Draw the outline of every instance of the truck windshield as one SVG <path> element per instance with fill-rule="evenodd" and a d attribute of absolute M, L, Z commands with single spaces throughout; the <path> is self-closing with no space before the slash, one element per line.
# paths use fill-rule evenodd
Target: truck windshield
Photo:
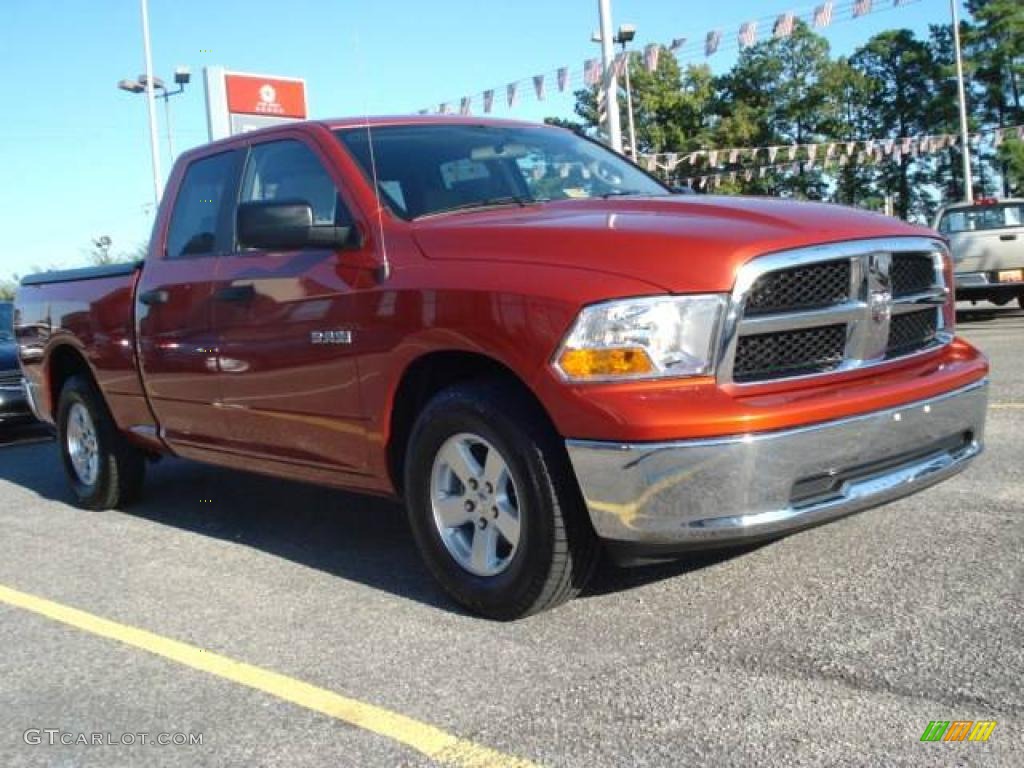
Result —
<path fill-rule="evenodd" d="M 1000 229 L 1024 226 L 1024 203 L 1007 203 L 1003 204 L 987 204 L 953 209 L 944 213 L 940 220 L 938 230 L 944 234 L 953 234 L 965 232 Z"/>
<path fill-rule="evenodd" d="M 555 200 L 632 195 L 670 195 L 670 190 L 613 152 L 562 129 L 526 126 L 449 125 L 403 125 L 341 129 L 335 133 L 371 179 L 375 166 L 380 194 L 388 206 L 398 215 L 407 219 L 448 212 L 501 205 L 520 205 Z M 372 135 L 372 160 L 368 136 Z"/>

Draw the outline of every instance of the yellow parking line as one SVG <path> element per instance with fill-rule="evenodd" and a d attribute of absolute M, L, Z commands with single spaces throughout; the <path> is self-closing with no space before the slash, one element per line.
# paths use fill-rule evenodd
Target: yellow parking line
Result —
<path fill-rule="evenodd" d="M 535 768 L 534 764 L 455 736 L 431 725 L 383 708 L 346 697 L 287 676 L 251 665 L 140 629 L 96 616 L 80 610 L 0 585 L 0 602 L 38 614 L 89 633 L 111 639 L 271 695 L 406 745 L 439 763 L 464 768 Z"/>

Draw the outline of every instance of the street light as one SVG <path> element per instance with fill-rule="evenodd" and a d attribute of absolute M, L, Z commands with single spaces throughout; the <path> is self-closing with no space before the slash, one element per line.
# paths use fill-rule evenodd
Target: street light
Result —
<path fill-rule="evenodd" d="M 173 162 L 175 154 L 169 101 L 170 97 L 183 93 L 186 85 L 190 82 L 191 76 L 189 68 L 185 66 L 180 66 L 175 69 L 174 82 L 178 86 L 176 90 L 169 90 L 161 78 L 154 76 L 151 81 L 154 92 L 160 91 L 154 96 L 163 100 L 165 107 L 165 113 L 167 124 L 167 139 L 170 156 Z M 123 79 L 118 82 L 118 88 L 130 93 L 137 94 L 146 92 L 149 81 L 146 75 L 142 74 L 136 79 Z"/>
<path fill-rule="evenodd" d="M 964 200 L 968 203 L 974 203 L 970 149 L 970 140 L 966 102 L 965 87 L 957 4 L 958 0 L 950 0 L 952 20 L 955 59 L 957 76 L 959 111 L 962 147 L 962 158 L 964 182 Z"/>
<path fill-rule="evenodd" d="M 635 160 L 637 155 L 634 113 L 631 91 L 630 72 L 630 61 L 626 57 L 625 64 L 625 80 L 624 84 L 626 93 L 630 155 Z M 634 40 L 636 33 L 636 25 L 624 24 L 619 27 L 617 34 L 612 38 L 612 42 L 621 46 L 623 54 L 626 54 L 627 44 Z M 595 32 L 592 36 L 592 42 L 602 43 L 602 36 L 600 32 Z"/>

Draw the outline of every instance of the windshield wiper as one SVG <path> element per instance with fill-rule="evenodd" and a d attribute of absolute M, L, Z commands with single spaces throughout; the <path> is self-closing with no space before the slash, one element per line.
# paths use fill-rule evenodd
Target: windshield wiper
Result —
<path fill-rule="evenodd" d="M 612 190 L 597 196 L 603 199 L 609 199 L 610 197 L 625 196 L 633 196 L 643 194 L 642 192 L 634 190 Z"/>
<path fill-rule="evenodd" d="M 514 205 L 522 207 L 532 203 L 540 202 L 543 200 L 514 195 L 489 198 L 468 202 L 431 212 L 425 215 L 429 216 L 467 210 Z"/>

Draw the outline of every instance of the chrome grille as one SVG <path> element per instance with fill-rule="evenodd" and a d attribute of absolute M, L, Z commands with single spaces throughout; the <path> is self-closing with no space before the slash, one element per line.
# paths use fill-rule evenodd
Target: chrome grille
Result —
<path fill-rule="evenodd" d="M 743 336 L 738 341 L 733 377 L 736 382 L 746 382 L 831 371 L 842 363 L 847 331 L 844 324 L 809 329 Z"/>
<path fill-rule="evenodd" d="M 943 274 L 944 245 L 926 238 L 901 238 L 888 240 L 865 240 L 810 248 L 757 258 L 740 269 L 724 331 L 718 376 L 722 382 L 751 383 L 830 373 L 875 365 L 947 343 L 953 336 L 944 326 L 943 306 L 951 296 Z"/>
<path fill-rule="evenodd" d="M 886 354 L 889 359 L 911 353 L 928 346 L 934 341 L 937 330 L 937 319 L 938 313 L 932 308 L 895 316 L 892 318 L 889 331 L 889 337 Z"/>
<path fill-rule="evenodd" d="M 22 380 L 22 375 L 19 371 L 16 370 L 12 371 L 0 371 L 0 386 L 4 386 L 19 385 Z"/>
<path fill-rule="evenodd" d="M 846 259 L 819 264 L 811 264 L 767 274 L 759 278 L 751 290 L 746 306 L 746 315 L 765 314 L 786 310 L 824 307 L 847 300 L 850 290 L 850 261 Z"/>
<path fill-rule="evenodd" d="M 911 254 L 896 254 L 892 264 L 892 295 L 897 298 L 927 291 L 935 285 L 935 266 L 933 258 L 928 254 Z"/>

